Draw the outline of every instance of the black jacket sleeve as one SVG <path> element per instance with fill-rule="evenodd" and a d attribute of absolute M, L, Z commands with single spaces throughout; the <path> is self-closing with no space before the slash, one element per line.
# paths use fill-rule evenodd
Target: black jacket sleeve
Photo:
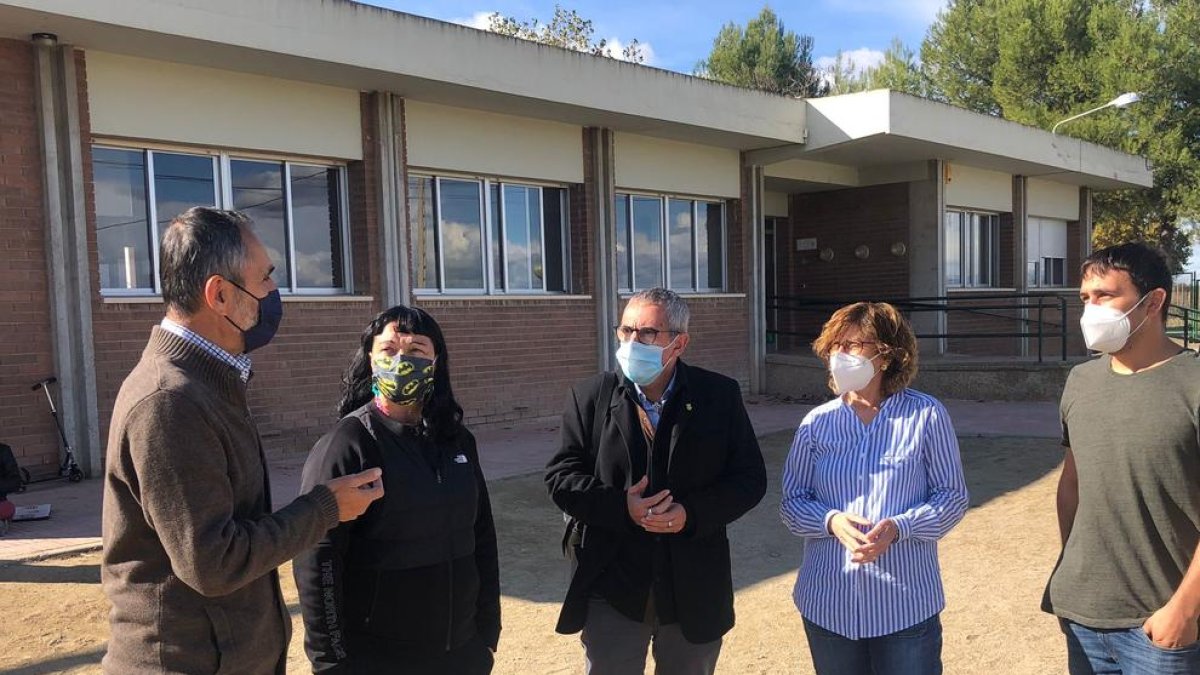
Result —
<path fill-rule="evenodd" d="M 315 673 L 329 674 L 350 672 L 351 668 L 345 640 L 343 590 L 344 563 L 354 521 L 339 523 L 317 545 L 296 557 L 293 562 L 293 574 L 298 589 L 302 616 L 305 627 L 305 650 Z M 336 427 L 314 445 L 303 469 L 301 493 L 333 478 L 358 472 L 379 464 L 367 458 L 373 457 L 374 441 L 360 422 L 352 418 L 345 418 Z"/>
<path fill-rule="evenodd" d="M 5 497 L 9 493 L 16 492 L 20 487 L 20 477 L 19 468 L 10 446 L 4 444 L 0 444 L 0 498 Z"/>
<path fill-rule="evenodd" d="M 598 376 L 570 389 L 562 419 L 560 449 L 548 462 L 544 480 L 550 497 L 562 511 L 585 524 L 622 532 L 628 530 L 631 525 L 627 512 L 625 490 L 605 485 L 595 474 L 595 453 L 599 450 L 592 447 L 591 426 L 593 422 L 595 403 L 603 380 Z"/>
<path fill-rule="evenodd" d="M 474 466 L 478 488 L 478 506 L 474 529 L 475 539 L 475 559 L 480 582 L 476 608 L 476 623 L 478 632 L 484 643 L 494 651 L 497 647 L 501 629 L 500 590 L 497 537 L 485 478 L 481 468 L 475 438 L 467 431 L 465 444 L 468 457 Z"/>
<path fill-rule="evenodd" d="M 695 538 L 703 538 L 732 523 L 759 503 L 765 494 L 767 481 L 764 461 L 737 383 L 727 379 L 727 405 L 730 412 L 730 425 L 728 457 L 723 473 L 718 480 L 706 487 L 692 492 L 678 501 L 686 508 L 688 516 L 685 534 Z"/>

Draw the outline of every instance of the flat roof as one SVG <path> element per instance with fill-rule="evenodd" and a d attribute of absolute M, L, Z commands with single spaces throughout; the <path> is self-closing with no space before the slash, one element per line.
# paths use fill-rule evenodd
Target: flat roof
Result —
<path fill-rule="evenodd" d="M 34 32 L 54 32 L 62 43 L 82 48 L 311 82 L 366 91 L 389 91 L 419 100 L 674 139 L 743 150 L 803 141 L 805 108 L 802 101 L 604 57 L 599 57 L 345 0 L 0 0 L 0 36 L 25 40 Z"/>

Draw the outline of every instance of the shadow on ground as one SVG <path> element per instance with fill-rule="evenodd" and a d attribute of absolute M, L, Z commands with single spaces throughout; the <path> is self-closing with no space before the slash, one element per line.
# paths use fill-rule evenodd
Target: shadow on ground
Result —
<path fill-rule="evenodd" d="M 560 602 L 565 592 L 568 570 L 559 548 L 563 527 L 562 515 L 550 502 L 539 475 L 528 475 L 494 481 L 489 486 L 498 537 L 501 543 L 500 564 L 503 594 L 537 602 Z M 760 438 L 768 473 L 768 490 L 760 504 L 730 528 L 735 589 L 740 589 L 797 569 L 802 551 L 801 540 L 791 535 L 778 518 L 781 471 L 793 434 L 789 430 Z M 1055 441 L 1042 438 L 961 438 L 960 442 L 972 509 L 999 497 L 1036 481 L 1057 468 L 1063 456 Z"/>
<path fill-rule="evenodd" d="M 24 562 L 0 563 L 0 584 L 6 583 L 87 584 L 100 584 L 100 568 L 99 564 L 67 566 L 63 565 L 32 564 Z"/>

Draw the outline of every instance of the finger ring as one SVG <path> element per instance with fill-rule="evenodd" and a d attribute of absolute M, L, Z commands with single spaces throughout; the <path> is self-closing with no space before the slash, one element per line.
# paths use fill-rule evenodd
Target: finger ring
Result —
<path fill-rule="evenodd" d="M 668 528 L 673 527 L 673 522 L 671 521 L 668 522 Z"/>
<path fill-rule="evenodd" d="M 653 515 L 653 509 L 652 507 L 647 510 L 647 516 Z"/>

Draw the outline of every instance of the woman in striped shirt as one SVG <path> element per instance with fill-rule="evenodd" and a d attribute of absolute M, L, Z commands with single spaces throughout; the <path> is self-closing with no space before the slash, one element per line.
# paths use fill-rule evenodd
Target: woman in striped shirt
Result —
<path fill-rule="evenodd" d="M 793 596 L 802 618 L 817 675 L 869 675 L 873 673 L 935 675 L 942 673 L 940 612 L 945 603 L 937 555 L 937 543 L 964 515 L 968 501 L 957 441 L 947 411 L 936 399 L 908 388 L 917 371 L 917 341 L 906 319 L 890 304 L 860 302 L 841 308 L 828 320 L 812 349 L 830 367 L 830 387 L 838 397 L 812 410 L 800 424 L 784 469 L 781 515 L 789 530 L 807 541 Z"/>

